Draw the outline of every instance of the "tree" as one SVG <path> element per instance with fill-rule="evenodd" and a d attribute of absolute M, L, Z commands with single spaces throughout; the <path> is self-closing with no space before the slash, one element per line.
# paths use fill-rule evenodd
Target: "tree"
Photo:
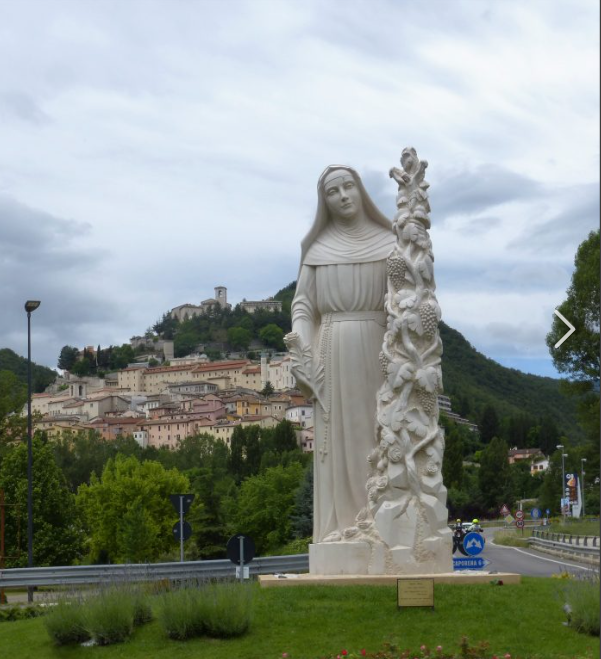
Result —
<path fill-rule="evenodd" d="M 63 475 L 56 463 L 50 446 L 34 436 L 32 445 L 33 453 L 32 481 L 33 485 L 33 557 L 35 566 L 68 565 L 82 554 L 83 538 L 80 520 L 76 510 L 74 497 L 69 491 Z M 7 567 L 26 567 L 27 561 L 27 446 L 24 442 L 12 446 L 3 459 L 0 468 L 0 489 L 4 489 L 6 508 L 6 542 L 7 554 L 19 557 L 7 559 Z"/>
<path fill-rule="evenodd" d="M 546 339 L 555 366 L 559 372 L 565 373 L 574 380 L 587 383 L 599 382 L 600 361 L 599 354 L 600 322 L 599 300 L 600 296 L 600 235 L 598 230 L 592 233 L 579 245 L 575 258 L 575 268 L 566 298 L 557 309 L 575 326 L 576 331 L 558 347 L 553 347 L 566 333 L 567 327 L 558 317 L 554 316 L 551 330 Z"/>
<path fill-rule="evenodd" d="M 247 349 L 252 339 L 252 333 L 248 330 L 242 327 L 233 327 L 227 330 L 227 342 L 235 349 Z"/>
<path fill-rule="evenodd" d="M 457 428 L 456 424 L 449 424 L 451 427 L 446 436 L 442 470 L 443 477 L 443 481 L 447 488 L 455 488 L 461 491 L 463 483 L 463 451 L 464 449 L 461 434 Z"/>
<path fill-rule="evenodd" d="M 57 365 L 61 370 L 70 371 L 78 359 L 79 355 L 79 351 L 76 347 L 65 345 L 60 352 L 58 361 Z"/>
<path fill-rule="evenodd" d="M 125 512 L 119 530 L 119 543 L 122 549 L 123 562 L 134 563 L 145 563 L 150 562 L 158 555 L 159 528 L 157 524 L 151 517 L 142 500 L 138 498 Z"/>
<path fill-rule="evenodd" d="M 285 348 L 283 341 L 284 332 L 278 325 L 271 323 L 262 328 L 259 332 L 259 337 L 262 342 L 268 346 L 272 347 L 277 350 L 284 350 Z"/>
<path fill-rule="evenodd" d="M 511 474 L 509 468 L 507 442 L 494 436 L 482 452 L 478 479 L 484 506 L 490 510 L 499 508 L 504 503 L 510 505 L 513 499 L 511 495 Z"/>
<path fill-rule="evenodd" d="M 148 560 L 157 558 L 161 552 L 168 552 L 173 546 L 172 526 L 178 517 L 169 500 L 170 494 L 188 491 L 189 485 L 188 479 L 175 469 L 167 470 L 158 462 L 146 461 L 142 463 L 135 457 L 118 454 L 115 458 L 108 459 L 100 478 L 92 474 L 89 485 L 83 484 L 78 490 L 77 503 L 89 529 L 91 556 L 92 560 L 98 560 L 101 556 L 113 562 L 123 562 L 133 550 L 130 540 L 131 526 L 144 526 L 155 534 L 157 543 L 153 545 L 153 554 Z M 145 513 L 136 512 L 136 507 L 144 509 Z"/>
<path fill-rule="evenodd" d="M 495 408 L 491 405 L 487 405 L 484 409 L 480 419 L 479 428 L 481 441 L 486 444 L 490 442 L 492 438 L 498 436 L 499 430 L 499 419 Z"/>
<path fill-rule="evenodd" d="M 291 526 L 294 538 L 304 538 L 311 537 L 313 532 L 313 492 L 314 480 L 313 461 L 311 461 L 305 472 L 303 480 L 296 493 L 294 507 L 291 513 Z"/>
<path fill-rule="evenodd" d="M 290 516 L 294 507 L 296 492 L 303 476 L 303 467 L 298 463 L 292 463 L 286 467 L 278 466 L 268 469 L 264 473 L 248 478 L 242 483 L 237 501 L 231 516 L 231 532 L 249 534 L 254 540 L 259 554 L 276 550 L 291 539 L 292 529 Z"/>
<path fill-rule="evenodd" d="M 285 419 L 280 421 L 274 429 L 273 438 L 274 447 L 277 452 L 282 453 L 298 449 L 298 444 L 293 424 Z"/>
<path fill-rule="evenodd" d="M 261 391 L 260 394 L 266 397 L 271 396 L 275 391 L 270 381 L 267 381 L 264 387 Z"/>
<path fill-rule="evenodd" d="M 83 377 L 88 376 L 92 373 L 92 369 L 90 361 L 86 358 L 75 361 L 71 368 L 71 373 L 79 377 Z"/>
<path fill-rule="evenodd" d="M 230 472 L 238 484 L 243 480 L 245 474 L 245 468 L 244 457 L 246 442 L 246 438 L 245 429 L 240 425 L 235 427 L 230 440 L 230 453 L 228 466 Z"/>
<path fill-rule="evenodd" d="M 27 401 L 27 389 L 26 385 L 22 383 L 16 375 L 10 371 L 4 370 L 0 370 L 0 424 L 8 414 L 17 412 L 21 410 Z"/>

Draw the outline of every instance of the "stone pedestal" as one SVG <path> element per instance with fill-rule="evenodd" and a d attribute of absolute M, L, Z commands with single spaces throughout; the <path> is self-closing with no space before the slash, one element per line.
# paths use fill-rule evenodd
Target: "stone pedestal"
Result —
<path fill-rule="evenodd" d="M 453 571 L 452 556 L 452 537 L 450 532 L 442 537 L 429 537 L 422 542 L 422 549 L 417 562 L 414 548 L 407 546 L 397 545 L 389 549 L 382 543 L 370 543 L 366 541 L 318 543 L 309 545 L 309 574 L 314 575 L 390 575 L 439 574 Z"/>
<path fill-rule="evenodd" d="M 309 544 L 309 572 L 313 575 L 362 575 L 385 574 L 385 554 L 383 545 L 370 546 L 369 542 L 361 541 L 355 542 L 338 542 Z"/>

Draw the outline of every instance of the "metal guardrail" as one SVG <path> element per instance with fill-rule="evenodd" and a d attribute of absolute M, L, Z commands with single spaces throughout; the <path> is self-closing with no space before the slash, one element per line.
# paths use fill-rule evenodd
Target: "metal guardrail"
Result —
<path fill-rule="evenodd" d="M 123 581 L 137 582 L 166 580 L 173 581 L 184 581 L 190 579 L 213 579 L 235 577 L 235 565 L 228 560 L 209 560 L 205 561 L 177 562 L 149 564 L 127 564 L 76 566 L 64 566 L 4 569 L 0 571 L 0 588 L 12 588 L 34 586 L 68 586 L 91 585 Z M 250 575 L 282 573 L 307 572 L 309 568 L 308 554 L 265 557 L 256 558 L 248 564 Z"/>
<path fill-rule="evenodd" d="M 539 530 L 533 530 L 532 537 L 557 543 L 563 544 L 574 547 L 582 547 L 595 548 L 599 552 L 600 544 L 600 540 L 599 536 L 586 536 L 563 533 L 555 533 Z"/>
<path fill-rule="evenodd" d="M 546 532 L 538 530 L 534 530 L 532 535 L 528 540 L 529 544 L 535 548 L 544 551 L 572 558 L 580 557 L 587 562 L 598 564 L 600 557 L 599 537 L 595 536 L 579 536 L 568 534 Z"/>

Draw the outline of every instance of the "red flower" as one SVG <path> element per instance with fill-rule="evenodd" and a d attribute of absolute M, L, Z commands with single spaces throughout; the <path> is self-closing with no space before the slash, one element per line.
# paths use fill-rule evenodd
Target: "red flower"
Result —
<path fill-rule="evenodd" d="M 362 656 L 366 656 L 367 653 L 365 649 L 361 649 L 360 653 L 361 653 Z"/>
<path fill-rule="evenodd" d="M 341 652 L 342 656 L 346 656 L 348 655 L 348 651 L 344 649 Z"/>

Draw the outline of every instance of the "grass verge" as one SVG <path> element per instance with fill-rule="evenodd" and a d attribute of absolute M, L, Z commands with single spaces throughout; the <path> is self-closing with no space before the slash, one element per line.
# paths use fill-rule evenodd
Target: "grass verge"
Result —
<path fill-rule="evenodd" d="M 168 640 L 157 620 L 137 629 L 126 644 L 99 648 L 56 648 L 48 637 L 41 619 L 18 621 L 2 627 L 0 638 L 0 656 L 28 659 L 115 659 L 123 657 L 130 659 L 172 659 L 175 654 L 180 659 L 280 659 L 285 651 L 291 659 L 313 659 L 338 653 L 343 649 L 377 652 L 387 640 L 403 649 L 410 649 L 419 657 L 421 644 L 434 648 L 440 645 L 448 653 L 457 652 L 462 636 L 467 636 L 471 645 L 484 641 L 490 644 L 490 653 L 503 657 L 508 652 L 513 659 L 595 659 L 599 657 L 599 638 L 577 633 L 573 628 L 565 626 L 566 616 L 563 610 L 565 582 L 554 579 L 524 577 L 521 585 L 435 585 L 435 609 L 396 609 L 396 588 L 390 586 L 372 587 L 367 586 L 339 587 L 306 586 L 260 589 L 254 584 L 253 623 L 245 636 L 232 639 L 195 638 L 183 643 Z"/>

